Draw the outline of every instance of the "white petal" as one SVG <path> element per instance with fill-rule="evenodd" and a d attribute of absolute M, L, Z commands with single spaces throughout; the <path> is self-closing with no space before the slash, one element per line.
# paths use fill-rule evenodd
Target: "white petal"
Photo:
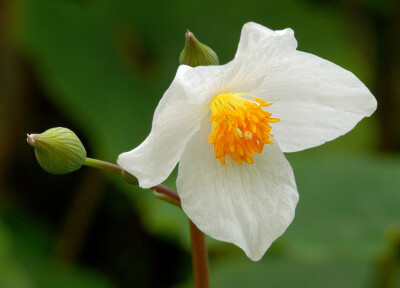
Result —
<path fill-rule="evenodd" d="M 283 152 L 293 152 L 317 146 L 334 139 L 348 132 L 364 117 L 370 116 L 376 109 L 377 103 L 375 98 L 360 80 L 350 72 L 328 61 L 311 54 L 297 51 L 286 58 L 282 58 L 266 71 L 268 75 L 260 86 L 248 93 L 274 103 L 265 110 L 271 112 L 273 117 L 280 118 L 280 122 L 273 125 L 272 132 L 278 141 Z"/>
<path fill-rule="evenodd" d="M 199 105 L 207 107 L 208 110 L 211 103 L 210 103 L 214 96 L 220 94 L 225 84 L 225 80 L 228 76 L 230 64 L 225 65 L 211 66 L 200 66 L 193 68 L 188 69 L 182 76 L 182 82 L 184 82 L 187 89 L 188 96 L 195 102 Z"/>
<path fill-rule="evenodd" d="M 169 88 L 165 93 L 158 106 L 154 115 L 151 132 L 145 141 L 139 146 L 129 152 L 123 153 L 118 157 L 118 164 L 124 169 L 138 178 L 140 187 L 149 188 L 158 184 L 165 180 L 173 170 L 179 160 L 186 143 L 199 128 L 200 120 L 209 110 L 201 107 L 189 97 L 185 84 L 182 80 L 184 74 L 192 68 L 185 66 L 181 66 L 178 70 L 176 77 Z"/>
<path fill-rule="evenodd" d="M 271 58 L 279 55 L 283 55 L 297 48 L 297 42 L 294 36 L 294 31 L 290 28 L 274 31 L 257 23 L 249 22 L 243 26 L 237 51 L 235 57 L 241 57 L 256 53 L 262 57 L 266 57 Z"/>
<path fill-rule="evenodd" d="M 255 156 L 255 163 L 250 165 L 245 163 L 240 166 L 228 156 L 226 160 L 226 165 L 222 165 L 213 152 L 213 146 L 208 143 L 209 127 L 207 123 L 191 139 L 183 153 L 179 166 L 179 172 L 177 181 L 178 193 L 181 198 L 182 208 L 188 216 L 197 226 L 200 230 L 216 239 L 233 243 L 242 248 L 250 259 L 255 261 L 259 260 L 270 246 L 272 242 L 284 232 L 293 219 L 298 197 L 294 176 L 290 165 L 276 143 L 272 145 L 266 145 L 263 153 Z"/>
<path fill-rule="evenodd" d="M 242 31 L 237 52 L 233 61 L 229 63 L 229 72 L 224 82 L 225 90 L 238 93 L 244 93 L 259 86 L 264 80 L 268 76 L 268 72 L 267 67 L 272 66 L 276 63 L 278 59 L 294 52 L 297 46 L 297 42 L 292 29 L 287 29 L 276 31 L 271 30 L 261 25 L 251 22 L 244 25 Z"/>

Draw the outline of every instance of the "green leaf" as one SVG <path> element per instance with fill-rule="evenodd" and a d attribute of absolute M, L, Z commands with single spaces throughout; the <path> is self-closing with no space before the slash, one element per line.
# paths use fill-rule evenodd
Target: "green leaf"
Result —
<path fill-rule="evenodd" d="M 282 258 L 273 258 L 265 258 L 259 262 L 251 262 L 250 260 L 236 259 L 226 259 L 225 261 L 211 265 L 211 287 L 219 288 L 232 287 L 268 287 L 291 288 L 318 288 L 322 287 L 327 288 L 357 288 L 366 287 L 365 283 L 371 279 L 369 274 L 373 267 L 366 262 L 346 261 L 303 262 Z M 180 287 L 192 287 L 192 278 L 186 283 Z"/>
<path fill-rule="evenodd" d="M 68 266 L 56 261 L 49 252 L 55 242 L 55 236 L 53 232 L 30 215 L 29 217 L 23 210 L 16 207 L 5 207 L 3 202 L 0 218 L 0 287 L 5 288 L 32 288 L 36 287 L 47 288 L 74 288 L 78 287 L 83 288 L 115 288 L 116 286 L 103 276 L 96 272 L 83 267 L 75 266 Z"/>
<path fill-rule="evenodd" d="M 5 224 L 1 218 L 0 219 L 0 278 L 0 287 L 9 288 L 29 288 L 33 287 L 31 282 L 29 278 L 25 275 L 25 271 L 19 266 L 13 254 L 13 240 L 9 228 Z"/>
<path fill-rule="evenodd" d="M 284 235 L 282 240 L 290 246 L 294 253 L 314 257 L 374 258 L 383 250 L 385 243 L 385 235 L 393 227 L 400 227 L 400 210 L 398 205 L 400 198 L 398 187 L 400 187 L 400 163 L 398 158 L 361 158 L 325 157 L 317 158 L 309 151 L 295 154 L 288 155 L 293 167 L 297 181 L 300 199 L 296 212 L 295 220 Z"/>

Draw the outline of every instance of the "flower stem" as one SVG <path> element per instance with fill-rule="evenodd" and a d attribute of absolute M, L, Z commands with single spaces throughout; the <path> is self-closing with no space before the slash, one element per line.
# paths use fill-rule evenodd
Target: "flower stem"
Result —
<path fill-rule="evenodd" d="M 192 260 L 193 264 L 194 278 L 195 288 L 210 288 L 209 279 L 209 274 L 208 255 L 204 232 L 203 234 L 189 218 L 190 231 L 192 251 Z"/>
<path fill-rule="evenodd" d="M 86 158 L 84 165 L 95 168 L 110 172 L 121 176 L 125 179 L 127 179 L 126 172 L 120 167 L 118 165 L 92 158 Z M 158 185 L 150 188 L 155 191 L 155 196 L 162 200 L 163 200 L 179 207 L 180 207 L 180 199 L 177 193 L 171 189 L 163 185 Z M 134 177 L 133 174 L 129 176 Z"/>
<path fill-rule="evenodd" d="M 180 199 L 176 192 L 167 187 L 162 185 L 157 185 L 159 186 L 152 187 L 155 196 L 160 199 L 176 206 L 181 207 L 181 204 Z"/>
<path fill-rule="evenodd" d="M 113 173 L 121 176 L 122 170 L 118 165 L 103 161 L 96 159 L 90 158 L 86 158 L 84 165 L 99 169 Z"/>

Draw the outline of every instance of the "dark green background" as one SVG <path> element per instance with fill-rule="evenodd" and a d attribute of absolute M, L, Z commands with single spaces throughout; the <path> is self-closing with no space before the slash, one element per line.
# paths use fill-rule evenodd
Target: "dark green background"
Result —
<path fill-rule="evenodd" d="M 284 0 L 280 1 L 150 1 L 116 0 L 83 1 L 75 0 L 2 0 L 0 7 L 0 288 L 61 287 L 192 287 L 188 221 L 180 210 L 156 199 L 151 192 L 123 183 L 119 178 L 86 168 L 69 175 L 57 176 L 46 174 L 36 162 L 32 148 L 25 144 L 25 133 L 38 133 L 52 127 L 62 126 L 72 128 L 85 144 L 89 156 L 115 162 L 118 154 L 136 147 L 149 133 L 153 111 L 175 75 L 186 29 L 193 31 L 197 38 L 214 49 L 224 64 L 234 57 L 243 24 L 252 20 L 273 29 L 293 28 L 299 44 L 298 49 L 323 57 L 355 73 L 371 90 L 378 100 L 378 110 L 371 118 L 365 119 L 348 134 L 318 148 L 286 155 L 294 169 L 300 197 L 295 219 L 285 234 L 276 241 L 260 262 L 251 262 L 237 246 L 209 239 L 212 287 L 400 287 L 399 271 L 400 221 L 400 56 L 400 6 L 398 1 L 353 0 L 349 1 Z M 176 172 L 165 183 L 175 189 Z"/>

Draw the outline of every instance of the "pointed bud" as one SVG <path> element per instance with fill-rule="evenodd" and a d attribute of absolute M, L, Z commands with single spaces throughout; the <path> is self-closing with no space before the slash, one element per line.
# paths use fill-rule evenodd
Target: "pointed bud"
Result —
<path fill-rule="evenodd" d="M 193 67 L 199 66 L 218 65 L 219 61 L 216 53 L 212 49 L 205 45 L 199 42 L 196 38 L 193 33 L 188 30 L 187 31 L 185 36 L 186 40 L 185 46 L 180 56 L 179 63 L 187 65 Z"/>
<path fill-rule="evenodd" d="M 86 150 L 81 142 L 74 132 L 66 128 L 59 127 L 55 128 L 52 128 L 40 134 L 27 134 L 27 142 L 35 148 L 35 152 L 36 158 L 42 168 L 52 174 L 60 175 L 69 173 L 79 169 L 84 163 L 86 159 Z"/>

